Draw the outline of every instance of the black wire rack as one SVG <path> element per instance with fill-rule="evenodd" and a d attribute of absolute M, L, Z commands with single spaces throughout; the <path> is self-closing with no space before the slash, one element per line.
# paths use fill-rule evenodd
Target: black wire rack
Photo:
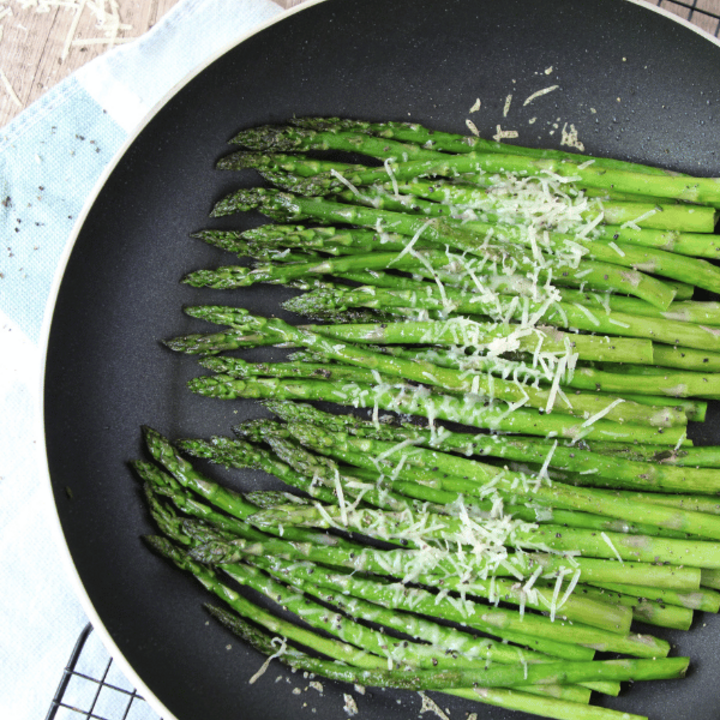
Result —
<path fill-rule="evenodd" d="M 654 4 L 671 12 L 683 18 L 696 25 L 716 38 L 720 37 L 720 0 L 657 0 Z"/>
<path fill-rule="evenodd" d="M 126 679 L 93 631 L 92 625 L 88 624 L 81 632 L 63 673 L 59 685 L 46 716 L 46 720 L 160 720 L 158 716 Z"/>
<path fill-rule="evenodd" d="M 95 641 L 96 648 L 91 650 L 88 646 L 92 639 L 92 627 L 89 623 L 81 633 L 63 674 L 45 720 L 80 720 L 84 718 L 91 720 L 161 720 L 157 715 L 124 677 L 99 641 Z M 657 0 L 654 4 L 675 14 L 696 25 L 716 38 L 720 37 L 720 0 Z M 83 663 L 87 654 L 94 655 L 92 663 Z M 97 657 L 98 652 L 105 655 L 100 662 Z"/>

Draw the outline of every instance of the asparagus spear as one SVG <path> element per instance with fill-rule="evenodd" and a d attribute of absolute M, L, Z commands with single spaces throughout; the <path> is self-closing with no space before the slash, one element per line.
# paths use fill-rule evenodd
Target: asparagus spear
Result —
<path fill-rule="evenodd" d="M 195 378 L 187 384 L 191 391 L 207 396 L 229 400 L 243 398 L 290 400 L 323 400 L 358 407 L 375 408 L 452 421 L 475 427 L 543 436 L 553 436 L 578 440 L 585 437 L 662 444 L 674 446 L 683 441 L 684 431 L 681 427 L 661 428 L 616 423 L 602 419 L 581 423 L 570 416 L 555 414 L 540 416 L 521 407 L 509 413 L 492 406 L 485 407 L 478 404 L 474 396 L 458 398 L 452 396 L 420 393 L 416 388 L 402 384 L 390 387 L 351 383 L 338 387 L 326 382 L 313 380 L 282 380 L 274 378 L 259 378 L 240 380 L 222 374 Z"/>
<path fill-rule="evenodd" d="M 710 494 L 720 492 L 720 481 L 715 470 L 691 467 L 675 467 L 656 463 L 639 461 L 607 454 L 595 453 L 585 448 L 567 447 L 557 443 L 532 437 L 506 437 L 454 432 L 443 428 L 435 431 L 407 424 L 398 426 L 386 423 L 381 426 L 353 417 L 331 415 L 302 404 L 268 402 L 267 407 L 284 420 L 307 422 L 340 432 L 348 431 L 361 436 L 392 442 L 412 442 L 413 446 L 421 446 L 462 454 L 466 456 L 498 457 L 520 461 L 534 462 L 580 474 L 578 481 L 596 485 L 597 479 L 603 479 L 613 486 L 636 485 L 686 493 L 698 492 Z"/>
<path fill-rule="evenodd" d="M 351 574 L 334 572 L 315 564 L 289 562 L 278 558 L 256 559 L 255 562 L 276 576 L 290 581 L 307 593 L 321 597 L 324 601 L 334 604 L 341 603 L 345 611 L 356 617 L 362 617 L 373 622 L 384 625 L 416 637 L 433 637 L 433 644 L 459 652 L 458 643 L 467 640 L 462 635 L 457 639 L 457 633 L 404 612 L 398 608 L 410 606 L 410 602 L 394 599 L 399 595 L 407 595 L 408 588 L 394 583 L 383 583 L 374 579 L 358 577 Z M 516 663 L 518 658 L 515 649 L 503 653 L 497 643 L 490 645 L 491 656 L 486 648 L 480 648 L 483 657 L 501 662 Z M 414 608 L 416 612 L 422 608 L 426 614 L 433 615 L 439 611 L 433 611 L 430 601 L 433 597 L 423 591 L 409 591 L 415 603 Z M 547 662 L 548 658 L 536 657 L 534 652 L 529 662 Z M 470 615 L 472 604 L 465 601 L 465 618 Z M 478 657 L 478 648 L 467 657 Z M 583 630 L 581 625 L 577 638 L 581 639 Z M 450 617 L 458 615 L 451 611 L 446 615 Z M 388 613 L 386 609 L 392 609 L 394 613 Z M 502 590 L 497 591 L 502 597 Z"/>
<path fill-rule="evenodd" d="M 498 225 L 476 221 L 467 222 L 445 217 L 428 218 L 407 213 L 335 202 L 325 199 L 280 192 L 274 189 L 242 189 L 230 194 L 215 205 L 213 215 L 220 216 L 257 208 L 265 214 L 282 222 L 313 218 L 332 223 L 351 223 L 377 230 L 381 229 L 411 237 L 420 236 L 424 242 L 439 243 L 474 253 L 483 248 L 483 240 L 491 236 L 504 242 L 520 244 L 530 247 L 540 245 L 560 257 L 581 254 L 602 261 L 659 273 L 673 279 L 691 283 L 715 291 L 720 285 L 720 272 L 711 263 L 647 247 L 640 248 L 631 244 L 618 243 L 614 240 L 596 240 L 585 242 L 572 235 L 551 231 L 538 238 L 522 226 Z M 656 300 L 661 308 L 668 301 L 658 296 Z"/>
<path fill-rule="evenodd" d="M 670 590 L 658 588 L 634 586 L 620 583 L 596 583 L 597 586 L 611 591 L 657 601 L 665 604 L 698 611 L 717 613 L 720 609 L 720 593 L 705 588 L 693 593 L 682 593 Z"/>
<path fill-rule="evenodd" d="M 631 608 L 633 613 L 633 620 L 655 626 L 688 631 L 691 627 L 694 615 L 692 609 L 664 603 L 648 599 L 639 592 L 626 594 L 591 586 L 586 585 L 575 588 L 577 594 L 590 598 L 594 598 L 608 602 L 614 602 L 621 606 Z"/>
<path fill-rule="evenodd" d="M 419 145 L 429 149 L 457 154 L 476 152 L 512 153 L 535 158 L 550 158 L 564 162 L 580 164 L 592 160 L 595 167 L 626 170 L 661 175 L 677 175 L 677 173 L 646 165 L 610 158 L 596 157 L 554 149 L 532 148 L 487 140 L 478 136 L 462 135 L 426 128 L 417 123 L 403 122 L 372 122 L 362 121 L 351 118 L 331 118 L 301 117 L 292 119 L 289 123 L 300 128 L 328 133 L 341 131 L 372 134 L 384 139 Z M 245 136 L 238 134 L 239 139 Z"/>
<path fill-rule="evenodd" d="M 667 298 L 672 299 L 673 290 L 653 277 L 607 263 L 583 260 L 577 267 L 569 264 L 554 265 L 538 273 L 532 260 L 524 258 L 519 249 L 507 248 L 486 248 L 485 257 L 468 259 L 438 250 L 419 248 L 410 254 L 387 252 L 354 253 L 330 258 L 311 258 L 306 262 L 270 264 L 253 268 L 237 265 L 194 271 L 182 280 L 193 287 L 210 287 L 216 289 L 230 289 L 244 287 L 263 282 L 286 284 L 311 276 L 333 276 L 358 280 L 358 268 L 363 272 L 390 269 L 419 273 L 439 277 L 443 283 L 452 287 L 466 286 L 474 293 L 491 291 L 513 293 L 519 290 L 538 295 L 538 288 L 525 278 L 525 288 L 517 280 L 493 277 L 487 281 L 482 274 L 487 263 L 512 263 L 518 273 L 531 273 L 541 279 L 548 281 L 551 275 L 561 279 L 562 284 L 586 285 L 596 290 L 625 293 L 647 301 L 638 305 L 656 302 L 658 297 L 663 308 L 667 306 Z M 595 297 L 566 290 L 543 288 L 542 293 L 570 302 L 582 301 L 598 309 L 604 309 L 605 303 Z M 610 305 L 616 304 L 630 311 L 637 308 L 631 303 L 621 303 L 608 299 Z M 390 285 L 396 287 L 401 279 L 391 275 Z M 674 319 L 675 314 L 665 315 L 658 312 L 656 316 Z M 409 286 L 421 289 L 416 282 Z M 370 278 L 366 282 L 377 284 Z"/>
<path fill-rule="evenodd" d="M 720 353 L 701 348 L 673 346 L 653 343 L 653 365 L 675 368 L 705 372 L 720 372 Z"/>
<path fill-rule="evenodd" d="M 587 420 L 601 411 L 608 420 L 640 424 L 645 422 L 654 427 L 669 427 L 686 424 L 686 416 L 669 408 L 662 408 L 652 411 L 646 406 L 631 402 L 622 401 L 611 408 L 613 401 L 604 396 L 595 396 L 589 393 L 575 394 L 570 407 L 562 404 L 554 405 L 550 392 L 527 386 L 523 387 L 499 378 L 490 380 L 483 374 L 460 373 L 453 369 L 440 367 L 425 361 L 416 360 L 410 361 L 367 350 L 361 347 L 337 342 L 303 329 L 298 329 L 279 319 L 266 319 L 245 314 L 241 316 L 242 327 L 246 333 L 267 329 L 282 342 L 302 346 L 322 353 L 330 358 L 376 371 L 389 376 L 431 385 L 446 390 L 472 393 L 485 398 L 503 400 L 509 403 L 519 403 L 549 411 L 554 410 Z M 199 306 L 185 309 L 186 314 L 216 323 L 234 324 L 238 312 L 215 306 Z"/>
<path fill-rule="evenodd" d="M 680 255 L 699 257 L 712 260 L 720 257 L 720 245 L 716 235 L 700 233 L 683 233 L 645 228 L 635 229 L 626 227 L 608 226 L 599 230 L 601 236 L 607 240 L 611 240 L 648 247 L 653 247 Z"/>
<path fill-rule="evenodd" d="M 583 197 L 571 199 L 567 194 L 552 194 L 544 189 L 545 179 L 506 176 L 504 183 L 485 187 L 482 176 L 464 182 L 415 180 L 403 183 L 385 183 L 336 192 L 332 197 L 349 203 L 434 217 L 465 217 L 471 214 L 480 216 L 483 223 L 521 225 L 540 220 L 546 226 L 560 232 L 576 231 L 583 237 L 589 227 L 595 239 L 617 240 L 615 228 L 626 223 L 637 228 L 690 233 L 712 233 L 718 213 L 710 206 L 696 206 L 699 211 L 688 205 L 663 203 L 655 201 L 625 201 Z M 301 178 L 273 174 L 273 182 L 283 190 L 304 192 L 308 173 Z M 347 167 L 344 172 L 352 175 L 360 168 Z"/>
<path fill-rule="evenodd" d="M 423 590 L 406 588 L 404 594 L 413 598 L 415 611 L 429 612 L 433 615 L 463 623 L 470 627 L 496 635 L 499 631 L 502 636 L 526 644 L 530 638 L 538 638 L 544 641 L 551 640 L 571 647 L 575 644 L 601 650 L 624 653 L 638 657 L 664 657 L 669 650 L 669 645 L 661 640 L 646 636 L 622 635 L 593 628 L 577 623 L 571 625 L 559 620 L 552 622 L 547 618 L 539 615 L 526 614 L 521 618 L 516 612 L 483 606 L 466 599 L 460 609 L 453 603 L 438 603 L 435 595 Z M 220 559 L 224 566 L 230 564 L 225 569 L 234 579 L 238 579 L 232 555 L 245 552 L 255 555 L 271 552 L 277 557 L 282 558 L 287 550 L 274 553 L 274 547 L 266 543 L 252 544 L 239 540 L 228 543 L 219 540 L 198 546 L 192 550 L 192 556 L 204 562 L 216 562 Z M 362 585 L 370 585 L 369 596 L 377 598 L 375 581 L 360 579 L 348 574 L 352 581 L 353 592 L 359 592 Z M 283 602 L 291 609 L 296 606 L 291 597 L 285 598 L 283 594 Z M 282 592 L 278 586 L 272 585 L 273 598 L 280 596 Z M 317 583 L 322 571 L 316 565 L 313 582 Z M 544 642 L 541 647 L 554 647 Z M 564 657 L 573 651 L 566 649 Z M 309 622 L 317 622 L 313 617 Z"/>
<path fill-rule="evenodd" d="M 549 487 L 543 486 L 520 473 L 514 473 L 475 460 L 417 447 L 406 457 L 405 464 L 420 468 L 431 467 L 448 474 L 449 478 L 444 484 L 444 488 L 477 494 L 485 484 L 491 481 L 493 487 L 530 496 L 541 503 L 601 513 L 610 517 L 637 521 L 690 533 L 706 538 L 716 538 L 720 533 L 720 519 L 708 514 L 627 500 L 622 495 L 604 490 L 572 487 L 556 482 Z M 320 428 L 292 422 L 288 427 L 301 442 L 320 452 L 331 454 L 335 448 L 342 450 L 345 446 L 369 457 L 388 457 L 399 450 L 399 444 L 349 436 L 343 433 L 328 432 Z"/>
<path fill-rule="evenodd" d="M 407 473 L 401 468 L 388 468 L 385 476 L 381 470 L 369 471 L 360 467 L 362 462 L 347 452 L 342 456 L 356 466 L 340 468 L 335 462 L 323 457 L 324 462 L 315 462 L 320 458 L 309 453 L 299 446 L 286 440 L 286 434 L 278 431 L 275 424 L 267 420 L 239 425 L 234 431 L 243 437 L 248 436 L 255 442 L 267 442 L 282 460 L 313 481 L 308 489 L 308 479 L 298 482 L 292 476 L 283 478 L 285 482 L 326 502 L 338 503 L 338 482 L 345 496 L 377 507 L 399 510 L 415 509 L 420 501 L 425 509 L 444 515 L 457 515 L 460 508 L 468 511 L 471 517 L 491 517 L 495 509 L 494 501 L 488 500 L 464 501 L 459 493 L 440 490 L 422 482 L 417 469 Z M 514 504 L 512 498 L 505 498 L 503 506 L 506 514 L 530 523 L 553 524 L 593 530 L 685 538 L 685 534 L 638 523 L 629 523 L 593 514 L 539 506 Z M 178 442 L 178 447 L 194 456 L 204 458 L 231 467 L 243 468 L 248 466 L 245 442 L 215 436 L 210 442 L 189 439 Z M 318 483 L 334 491 L 335 497 L 318 492 Z M 272 502 L 269 507 L 282 503 Z M 269 452 L 259 448 L 256 452 Z M 246 498 L 255 502 L 247 493 Z"/>
<path fill-rule="evenodd" d="M 412 145 L 401 144 L 345 133 L 310 133 L 287 127 L 282 132 L 273 127 L 268 133 L 266 129 L 252 129 L 235 138 L 237 143 L 267 151 L 265 153 L 241 151 L 225 157 L 218 162 L 217 168 L 233 170 L 251 168 L 258 170 L 263 174 L 282 172 L 300 178 L 306 178 L 325 172 L 345 174 L 361 171 L 360 167 L 332 161 L 268 151 L 282 149 L 322 150 L 333 149 L 348 150 L 357 144 L 362 152 L 362 145 L 366 145 L 367 155 L 386 158 L 393 157 L 443 159 L 443 154 Z M 608 199 L 596 199 L 580 217 L 591 220 L 590 213 L 602 212 L 607 223 L 618 225 L 637 220 L 638 225 L 668 230 L 684 230 L 688 232 L 712 232 L 714 228 L 715 211 L 708 207 L 693 208 L 682 205 L 660 205 L 656 202 L 625 202 Z M 467 206 L 484 210 L 498 208 L 494 200 L 502 202 L 502 198 L 488 198 L 484 190 L 441 183 L 428 188 L 426 183 L 416 182 L 394 187 L 395 194 L 402 192 L 461 207 Z M 524 178 L 519 181 L 528 184 Z"/>
<path fill-rule="evenodd" d="M 454 688 L 445 690 L 446 693 L 470 699 L 476 699 L 488 704 L 523 711 L 531 711 L 538 715 L 565 720 L 615 720 L 619 715 L 615 711 L 589 707 L 578 703 L 554 699 L 554 693 L 549 693 L 553 699 L 527 694 L 528 689 L 523 687 L 524 693 L 514 689 L 497 688 L 467 689 Z M 251 646 L 271 657 L 278 654 L 271 640 L 251 625 L 240 618 L 220 609 L 208 607 L 212 614 Z M 314 657 L 310 665 L 307 660 L 308 655 L 286 647 L 284 652 L 277 658 L 296 669 L 322 673 L 325 667 L 318 664 Z M 335 662 L 327 668 L 330 678 L 359 684 L 360 677 L 350 669 Z M 623 720 L 642 720 L 637 716 L 623 715 Z"/>
<path fill-rule="evenodd" d="M 599 532 L 550 524 L 542 526 L 521 522 L 516 519 L 509 523 L 505 520 L 446 516 L 441 519 L 431 512 L 389 511 L 370 508 L 339 508 L 329 505 L 297 506 L 287 504 L 259 510 L 247 520 L 262 529 L 284 523 L 293 527 L 336 528 L 363 532 L 379 539 L 394 542 L 403 540 L 417 548 L 428 542 L 442 543 L 445 539 L 453 544 L 466 544 L 477 538 L 499 536 L 501 545 L 526 550 L 544 550 L 548 548 L 554 552 L 579 552 L 586 557 L 627 560 L 642 562 L 660 562 L 672 565 L 687 565 L 711 569 L 720 569 L 720 553 L 713 542 L 654 537 L 611 532 Z M 499 535 L 499 527 L 505 527 L 506 536 Z"/>
<path fill-rule="evenodd" d="M 433 160 L 443 156 L 434 150 L 428 150 L 415 145 L 411 145 L 351 132 L 324 132 L 289 126 L 258 126 L 241 131 L 230 141 L 234 144 L 242 146 L 251 150 L 267 152 L 285 152 L 291 150 L 338 150 L 382 157 L 403 156 Z"/>
<path fill-rule="evenodd" d="M 482 172 L 491 174 L 498 172 L 520 173 L 526 176 L 540 176 L 551 173 L 573 180 L 583 185 L 598 188 L 708 204 L 720 202 L 720 184 L 716 178 L 690 178 L 674 175 L 659 175 L 622 169 L 609 169 L 583 165 L 568 164 L 551 158 L 533 159 L 521 156 L 501 153 L 490 153 L 484 154 L 472 152 L 464 155 L 386 163 L 385 168 L 371 169 L 349 174 L 345 179 L 355 186 L 369 185 L 378 182 L 383 182 L 390 173 L 399 181 L 409 180 L 419 177 L 454 177 L 460 174 Z M 344 189 L 344 184 L 330 173 L 309 177 L 303 190 L 308 194 L 324 194 Z"/>
<path fill-rule="evenodd" d="M 440 323 L 431 321 L 380 323 L 345 323 L 333 325 L 304 325 L 302 329 L 355 343 L 456 345 L 492 349 L 496 354 L 517 351 L 533 354 L 547 353 L 547 357 L 556 354 L 577 353 L 578 359 L 602 361 L 620 361 L 633 364 L 652 364 L 655 347 L 647 339 L 584 335 L 566 332 L 541 324 L 531 329 L 508 323 L 485 323 L 465 318 L 455 317 Z M 281 341 L 264 329 L 262 333 L 247 335 L 240 330 L 208 335 L 192 335 L 165 342 L 171 349 L 205 354 L 258 345 L 274 344 Z M 226 312 L 233 312 L 233 324 L 241 324 L 247 313 L 243 308 L 225 308 Z"/>
<path fill-rule="evenodd" d="M 201 503 L 194 501 L 188 497 L 183 497 L 182 493 L 172 492 L 171 495 L 174 501 L 179 504 L 185 510 L 209 520 L 221 527 L 232 532 L 253 540 L 259 539 L 262 535 L 248 526 L 224 515 L 220 515 Z M 458 650 L 457 642 L 463 640 L 463 635 L 456 632 L 437 625 L 433 632 L 433 637 L 437 639 L 438 633 L 451 639 L 453 649 Z M 411 626 L 410 622 L 413 616 L 400 616 L 396 612 L 386 618 L 392 621 L 392 626 L 408 631 Z M 513 586 L 496 578 L 493 582 L 495 593 L 507 601 L 509 594 L 513 593 Z M 156 476 L 161 472 L 144 463 L 138 465 L 138 469 L 142 469 L 143 477 Z M 502 662 L 503 656 L 502 652 L 505 646 L 501 645 L 492 647 L 492 659 Z M 569 607 L 574 601 L 574 597 L 570 596 L 563 605 L 562 616 L 567 617 Z M 593 624 L 598 615 L 598 610 L 594 609 L 589 616 L 585 616 Z M 161 485 L 170 482 L 174 482 L 168 475 L 161 479 Z M 473 594 L 477 594 L 478 588 L 478 583 L 474 583 L 472 587 Z M 255 562 L 265 566 L 266 560 L 256 558 Z M 415 623 L 420 622 L 422 627 L 428 624 L 427 621 L 414 621 Z M 511 651 L 511 656 L 507 661 L 511 662 L 516 659 Z M 286 528 L 284 538 L 293 530 Z M 607 614 L 608 608 L 604 605 L 604 611 L 600 615 Z M 599 691 L 607 691 L 607 688 L 596 687 Z M 314 567 L 310 567 L 308 574 L 314 573 Z M 545 598 L 544 603 L 549 607 L 549 602 Z M 531 600 L 527 600 L 527 605 L 532 606 Z M 297 571 L 297 564 L 293 564 L 293 569 Z M 478 643 L 474 642 L 473 647 L 477 649 Z M 648 619 L 646 607 L 646 613 L 643 618 Z M 653 616 L 659 622 L 661 618 Z M 352 609 L 358 610 L 355 604 Z M 275 560 L 275 564 L 281 561 Z"/>
<path fill-rule="evenodd" d="M 665 466 L 708 468 L 720 468 L 720 454 L 717 446 L 680 447 L 671 450 L 655 445 L 632 444 L 627 445 L 594 441 L 589 447 L 594 452 L 606 455 L 618 455 L 634 461 L 656 463 Z M 718 512 L 719 506 L 717 500 L 706 499 L 709 505 L 703 512 Z M 663 496 L 662 503 L 670 500 L 669 496 Z"/>
<path fill-rule="evenodd" d="M 434 675 L 426 671 L 420 672 L 403 669 L 397 670 L 362 670 L 340 663 L 317 658 L 285 645 L 283 651 L 279 653 L 269 636 L 238 617 L 222 609 L 208 607 L 211 613 L 253 648 L 271 657 L 276 657 L 281 662 L 296 670 L 301 670 L 338 681 L 367 685 L 377 685 L 381 687 L 402 687 L 406 689 L 414 683 L 425 684 Z M 589 700 L 589 692 L 584 692 L 578 688 L 539 685 L 520 687 L 525 692 L 560 697 L 571 702 L 583 703 Z M 523 653 L 518 652 L 515 659 L 524 658 Z M 419 679 L 427 676 L 426 680 Z"/>
<path fill-rule="evenodd" d="M 592 221 L 601 213 L 605 223 L 609 225 L 636 224 L 641 227 L 700 233 L 713 233 L 718 212 L 712 207 L 675 204 L 662 204 L 655 202 L 626 202 L 596 199 L 587 202 L 587 207 L 575 209 L 571 206 L 580 204 L 565 197 L 555 199 L 555 203 L 566 206 L 565 215 L 584 221 Z M 485 188 L 478 188 L 468 184 L 416 180 L 398 185 L 399 192 L 445 204 L 457 208 L 456 212 L 471 209 L 486 213 L 500 213 L 505 222 L 516 213 L 522 217 L 523 209 L 516 204 L 523 201 L 522 191 L 535 198 L 531 212 L 536 214 L 554 212 L 561 216 L 561 209 L 549 208 L 537 209 L 537 196 L 542 193 L 538 183 L 523 178 L 498 192 Z M 514 204 L 508 201 L 512 193 Z M 551 202 L 546 198 L 546 206 Z M 520 192 L 521 198 L 515 197 Z"/>
<path fill-rule="evenodd" d="M 720 390 L 720 374 L 708 373 L 702 374 L 690 371 L 672 371 L 666 368 L 653 368 L 658 371 L 648 378 L 633 373 L 633 368 L 620 364 L 616 366 L 605 365 L 588 366 L 576 364 L 571 374 L 566 372 L 559 384 L 564 388 L 591 389 L 602 392 L 615 393 L 624 397 L 646 395 L 653 401 L 648 404 L 674 404 L 674 400 L 680 398 L 714 397 Z M 482 371 L 505 376 L 519 377 L 529 382 L 550 383 L 554 380 L 554 369 L 533 366 L 530 361 L 502 359 L 479 353 L 467 354 L 461 351 L 432 348 L 420 349 L 391 348 L 383 351 L 410 359 L 425 359 L 438 365 L 465 371 Z M 703 415 L 702 403 L 696 400 L 698 406 L 694 408 L 692 403 L 683 406 L 699 417 Z M 642 366 L 643 373 L 647 371 L 646 366 Z"/>
<path fill-rule="evenodd" d="M 341 311 L 353 307 L 385 309 L 393 307 L 450 311 L 457 313 L 485 313 L 499 321 L 506 321 L 508 316 L 519 320 L 526 314 L 535 315 L 536 321 L 544 320 L 562 328 L 605 334 L 649 339 L 670 345 L 677 345 L 704 350 L 720 351 L 720 334 L 713 328 L 660 318 L 641 317 L 619 312 L 593 312 L 588 309 L 561 302 L 552 304 L 537 302 L 519 303 L 503 296 L 488 301 L 479 296 L 470 296 L 447 289 L 442 292 L 428 287 L 428 292 L 421 294 L 406 290 L 392 290 L 367 286 L 358 288 L 335 288 L 331 290 L 316 290 L 285 302 L 284 307 L 293 312 L 310 314 L 322 311 Z"/>
<path fill-rule="evenodd" d="M 178 551 L 173 545 L 163 538 L 145 538 L 152 548 L 172 561 L 181 569 L 189 571 L 208 589 L 230 605 L 235 612 L 260 624 L 272 632 L 319 651 L 327 656 L 360 668 L 373 668 L 386 667 L 386 661 L 352 646 L 299 627 L 262 609 L 219 581 L 214 574 Z M 585 715 L 578 716 L 577 711 L 582 705 L 575 703 L 564 703 L 555 699 L 544 706 L 540 697 L 534 695 L 512 694 L 508 690 L 498 695 L 484 691 L 476 699 L 494 704 L 522 709 L 540 708 L 547 716 L 561 720 L 614 720 L 616 713 L 595 708 Z M 460 689 L 452 692 L 467 696 Z M 475 697 L 475 693 L 471 692 L 469 697 Z M 524 701 L 525 696 L 532 701 Z"/>

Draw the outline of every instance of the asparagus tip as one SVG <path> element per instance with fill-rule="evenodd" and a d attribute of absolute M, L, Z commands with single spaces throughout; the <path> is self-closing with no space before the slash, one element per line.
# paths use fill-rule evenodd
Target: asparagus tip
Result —
<path fill-rule="evenodd" d="M 140 537 L 149 547 L 160 555 L 167 558 L 172 559 L 179 553 L 177 549 L 166 537 L 155 535 L 144 535 Z"/>

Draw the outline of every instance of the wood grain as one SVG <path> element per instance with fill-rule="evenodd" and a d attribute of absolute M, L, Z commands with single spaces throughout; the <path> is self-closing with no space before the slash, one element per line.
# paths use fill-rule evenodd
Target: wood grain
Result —
<path fill-rule="evenodd" d="M 56 7 L 46 12 L 37 11 L 47 3 L 36 0 L 36 6 L 23 8 L 29 2 L 17 0 L 0 0 L 0 79 L 0 128 L 4 125 L 58 82 L 88 61 L 108 50 L 104 30 L 97 27 L 97 19 L 84 0 L 68 0 L 65 7 Z M 141 35 L 152 27 L 179 0 L 116 0 L 121 21 L 131 28 L 120 31 L 118 37 L 121 42 Z M 696 24 L 714 36 L 718 34 L 718 20 L 706 13 L 720 13 L 720 0 L 692 0 L 681 2 L 662 1 L 647 3 L 661 6 Z M 74 23 L 78 24 L 73 37 L 89 41 L 73 45 L 63 58 L 63 50 Z M 303 4 L 306 0 L 273 0 L 281 7 L 287 9 Z"/>
<path fill-rule="evenodd" d="M 5 84 L 0 85 L 0 127 L 5 124 L 54 85 L 85 63 L 110 49 L 103 29 L 98 27 L 97 18 L 81 0 L 77 3 L 78 9 L 57 7 L 41 13 L 35 6 L 23 9 L 20 3 L 0 2 L 0 15 L 6 7 L 12 11 L 0 19 L 2 34 L 0 41 L 0 68 L 17 98 L 15 101 Z M 118 4 L 121 22 L 132 27 L 127 30 L 119 30 L 118 37 L 120 42 L 139 36 L 149 30 L 178 0 L 120 0 Z M 76 40 L 88 39 L 88 43 L 72 45 L 63 59 L 63 51 L 67 38 L 76 22 Z"/>

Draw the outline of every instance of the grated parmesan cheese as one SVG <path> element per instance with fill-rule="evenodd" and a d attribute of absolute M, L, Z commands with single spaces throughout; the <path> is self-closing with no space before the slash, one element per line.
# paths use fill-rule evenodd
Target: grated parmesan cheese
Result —
<path fill-rule="evenodd" d="M 430 698 L 422 691 L 417 692 L 422 699 L 422 705 L 420 711 L 420 716 L 426 712 L 431 712 L 437 716 L 441 720 L 450 720 L 447 714 Z"/>
<path fill-rule="evenodd" d="M 496 132 L 492 139 L 499 143 L 506 139 L 514 139 L 519 137 L 519 133 L 514 130 L 503 130 L 499 124 L 496 127 Z"/>
<path fill-rule="evenodd" d="M 466 119 L 465 124 L 466 122 L 466 126 L 470 131 L 471 133 L 477 137 L 481 136 L 480 135 L 480 132 L 476 125 L 472 120 L 468 119 Z"/>
<path fill-rule="evenodd" d="M 271 662 L 286 652 L 287 648 L 287 639 L 285 638 L 274 637 L 271 641 L 273 645 L 281 644 L 277 652 L 267 657 L 263 664 L 253 676 L 249 679 L 248 684 L 254 684 L 266 672 Z"/>
<path fill-rule="evenodd" d="M 623 560 L 619 553 L 607 534 L 604 531 L 599 534 L 604 541 L 610 548 L 620 563 L 623 564 Z"/>
<path fill-rule="evenodd" d="M 605 408 L 589 418 L 582 423 L 581 427 L 585 428 L 589 427 L 602 418 L 610 412 L 618 405 L 624 402 L 623 398 L 618 398 L 612 402 Z"/>
<path fill-rule="evenodd" d="M 14 104 L 21 108 L 23 107 L 23 104 L 16 93 L 11 84 L 5 73 L 0 69 L 0 79 L 2 83 L 5 88 L 7 93 Z"/>
<path fill-rule="evenodd" d="M 356 702 L 354 698 L 349 693 L 344 693 L 343 696 L 344 701 L 343 710 L 350 716 L 354 716 L 358 714 L 359 710 Z"/>
<path fill-rule="evenodd" d="M 584 144 L 579 140 L 577 131 L 574 125 L 572 124 L 565 123 L 561 131 L 561 138 L 560 145 L 574 148 L 584 153 L 585 148 Z"/>
<path fill-rule="evenodd" d="M 348 188 L 352 192 L 357 196 L 361 197 L 361 194 L 357 188 L 338 171 L 334 168 L 330 168 L 330 174 L 338 180 Z"/>
<path fill-rule="evenodd" d="M 508 94 L 506 97 L 503 109 L 503 117 L 507 117 L 507 116 L 509 112 L 512 100 L 512 94 Z"/>
<path fill-rule="evenodd" d="M 615 242 L 611 241 L 607 245 L 614 250 L 619 256 L 624 257 L 625 253 Z"/>
<path fill-rule="evenodd" d="M 538 98 L 543 96 L 554 91 L 559 88 L 559 85 L 553 85 L 537 91 L 526 98 L 523 103 L 523 107 L 528 105 Z"/>
<path fill-rule="evenodd" d="M 550 608 L 550 618 L 551 622 L 554 622 L 558 606 L 558 602 L 563 580 L 565 575 L 569 571 L 565 568 L 562 568 L 559 572 L 554 585 Z"/>

